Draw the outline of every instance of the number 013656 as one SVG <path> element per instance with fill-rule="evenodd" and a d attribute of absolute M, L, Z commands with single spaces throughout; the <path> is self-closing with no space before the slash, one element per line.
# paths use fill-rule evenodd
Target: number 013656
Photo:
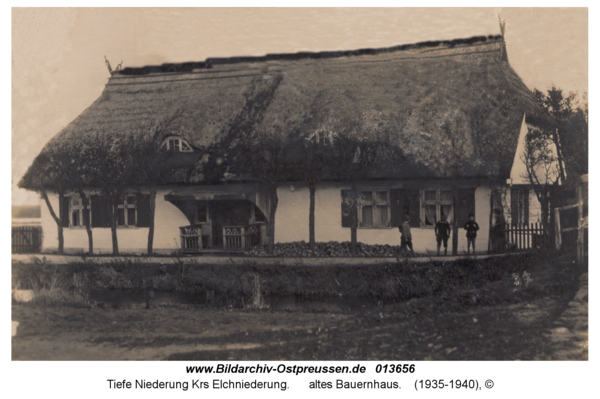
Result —
<path fill-rule="evenodd" d="M 375 369 L 376 373 L 415 373 L 415 364 L 377 364 Z"/>

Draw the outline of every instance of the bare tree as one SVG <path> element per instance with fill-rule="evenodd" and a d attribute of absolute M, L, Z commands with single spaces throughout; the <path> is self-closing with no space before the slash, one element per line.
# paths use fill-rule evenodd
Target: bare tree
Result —
<path fill-rule="evenodd" d="M 321 130 L 317 130 L 305 136 L 300 134 L 296 137 L 294 137 L 291 145 L 290 164 L 292 178 L 302 181 L 309 189 L 309 246 L 312 252 L 315 248 L 315 207 L 316 187 L 319 182 L 327 178 L 325 172 L 328 147 L 334 145 L 334 139 L 333 135 L 327 135 Z"/>
<path fill-rule="evenodd" d="M 521 157 L 527 169 L 523 176 L 531 185 L 541 206 L 541 223 L 546 228 L 551 228 L 551 197 L 557 193 L 556 188 L 560 185 L 568 185 L 580 175 L 587 172 L 588 148 L 588 126 L 587 97 L 585 93 L 582 102 L 578 100 L 576 93 L 563 94 L 563 90 L 552 86 L 546 94 L 534 89 L 534 93 L 541 110 L 533 117 L 536 127 L 528 129 L 526 137 L 525 150 Z"/>
<path fill-rule="evenodd" d="M 524 176 L 531 184 L 541 207 L 541 221 L 545 230 L 549 228 L 550 218 L 550 198 L 553 188 L 559 183 L 562 174 L 560 165 L 560 158 L 557 153 L 553 138 L 554 134 L 552 131 L 536 128 L 528 128 L 528 132 L 526 138 L 525 149 L 522 158 L 526 168 L 526 172 Z"/>
<path fill-rule="evenodd" d="M 135 181 L 137 185 L 147 187 L 149 191 L 149 211 L 147 249 L 149 255 L 153 253 L 154 224 L 155 216 L 157 187 L 161 184 L 166 182 L 171 175 L 173 170 L 173 160 L 178 154 L 167 150 L 161 147 L 162 139 L 168 134 L 169 128 L 172 124 L 181 114 L 181 109 L 176 111 L 161 119 L 152 123 L 148 126 L 144 125 L 138 127 L 138 131 L 135 135 L 136 139 L 132 148 L 132 176 L 131 180 Z"/>
<path fill-rule="evenodd" d="M 73 186 L 64 172 L 71 163 L 72 160 L 70 154 L 62 147 L 57 145 L 53 145 L 45 148 L 35 160 L 30 169 L 38 171 L 35 177 L 36 181 L 35 184 L 40 190 L 41 196 L 44 200 L 53 219 L 57 223 L 58 239 L 58 254 L 64 254 L 64 240 L 63 227 L 68 227 L 69 223 L 68 212 L 63 211 L 69 208 L 64 194 Z M 59 205 L 58 216 L 49 199 L 48 194 L 49 191 L 56 192 L 59 198 Z"/>
<path fill-rule="evenodd" d="M 545 94 L 535 88 L 534 93 L 541 110 L 536 119 L 539 123 L 538 129 L 544 132 L 546 138 L 551 140 L 555 148 L 555 155 L 561 184 L 567 183 L 570 177 L 576 178 L 580 174 L 587 173 L 588 144 L 588 125 L 587 96 L 585 92 L 582 101 L 578 100 L 577 93 L 571 92 L 565 95 L 562 89 L 553 86 Z M 574 176 L 569 176 L 568 169 L 572 170 Z"/>
<path fill-rule="evenodd" d="M 85 188 L 88 184 L 89 172 L 88 165 L 94 153 L 93 148 L 86 142 L 85 138 L 78 136 L 64 142 L 61 146 L 63 151 L 70 155 L 72 161 L 64 165 L 63 176 L 68 180 L 70 187 L 78 193 L 82 202 L 84 209 L 82 222 L 86 229 L 88 237 L 88 253 L 93 255 L 93 233 L 91 227 L 91 203 L 90 199 L 85 192 Z"/>
<path fill-rule="evenodd" d="M 260 79 L 253 81 L 244 95 L 244 104 L 225 129 L 220 139 L 207 150 L 208 159 L 202 169 L 202 180 L 213 183 L 232 180 L 251 180 L 261 182 L 267 190 L 270 204 L 269 219 L 267 227 L 268 245 L 268 252 L 273 253 L 275 237 L 275 220 L 278 203 L 277 187 L 289 179 L 290 173 L 288 158 L 289 148 L 289 133 L 282 128 L 275 126 L 262 126 L 261 124 L 274 97 L 277 89 L 283 78 L 281 75 L 276 75 L 267 80 Z"/>
<path fill-rule="evenodd" d="M 345 199 L 350 204 L 351 214 L 351 254 L 356 255 L 357 236 L 358 224 L 358 211 L 359 203 L 361 199 L 359 193 L 358 182 L 365 177 L 375 163 L 377 156 L 380 151 L 381 145 L 374 135 L 366 135 L 359 136 L 350 131 L 344 130 L 330 134 L 334 137 L 333 145 L 324 147 L 327 161 L 324 169 L 327 175 L 338 181 L 350 183 L 351 186 L 350 197 Z"/>
<path fill-rule="evenodd" d="M 129 134 L 106 133 L 101 135 L 88 136 L 91 149 L 87 167 L 92 185 L 99 188 L 102 195 L 109 203 L 108 209 L 109 213 L 113 252 L 114 256 L 119 254 L 117 231 L 118 206 L 124 195 L 126 190 L 139 184 L 136 165 L 137 158 L 136 136 Z"/>
<path fill-rule="evenodd" d="M 269 221 L 267 226 L 268 248 L 269 253 L 273 252 L 275 237 L 275 222 L 278 199 L 277 189 L 280 184 L 290 180 L 291 170 L 288 160 L 288 155 L 291 147 L 287 137 L 283 134 L 268 134 L 263 131 L 255 131 L 251 134 L 238 136 L 233 142 L 229 143 L 226 152 L 222 154 L 223 158 L 219 157 L 226 166 L 225 172 L 241 180 L 247 178 L 262 183 L 267 190 L 270 204 L 269 213 Z"/>

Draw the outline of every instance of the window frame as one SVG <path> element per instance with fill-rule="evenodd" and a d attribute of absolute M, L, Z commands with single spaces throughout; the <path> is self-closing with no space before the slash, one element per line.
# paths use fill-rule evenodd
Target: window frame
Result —
<path fill-rule="evenodd" d="M 517 202 L 517 224 L 524 224 L 525 216 L 525 190 L 520 188 L 519 188 L 512 191 L 517 193 L 516 204 Z M 514 223 L 514 220 L 510 222 Z"/>
<path fill-rule="evenodd" d="M 83 200 L 79 194 L 69 196 L 69 211 L 68 215 L 69 219 L 69 228 L 74 228 L 78 229 L 82 228 L 86 228 L 84 221 L 84 210 L 88 211 L 90 227 L 92 226 L 92 221 L 91 202 L 88 196 L 88 205 L 83 205 Z M 73 220 L 73 212 L 78 211 L 79 225 L 74 225 Z M 80 200 L 78 205 L 74 205 L 73 202 L 76 199 Z"/>
<path fill-rule="evenodd" d="M 520 225 L 529 224 L 530 191 L 529 187 L 523 186 L 517 186 L 511 188 L 510 192 L 511 200 L 510 223 Z M 517 205 L 516 214 L 516 223 L 513 219 L 513 215 L 515 211 L 512 208 L 515 201 Z M 516 192 L 517 194 L 517 198 L 512 198 Z M 518 197 L 522 195 L 522 199 Z"/>
<path fill-rule="evenodd" d="M 420 198 L 420 214 L 421 228 L 435 229 L 435 225 L 441 218 L 441 210 L 443 205 L 450 205 L 450 211 L 447 220 L 450 224 L 454 221 L 455 213 L 454 206 L 452 198 L 449 200 L 442 200 L 441 191 L 447 191 L 451 192 L 451 189 L 443 188 L 437 188 L 435 189 L 421 189 Z M 428 205 L 434 205 L 436 209 L 435 223 L 431 225 L 426 225 L 426 214 L 425 207 Z M 426 195 L 424 194 L 428 191 L 436 191 L 436 200 L 426 200 Z"/>
<path fill-rule="evenodd" d="M 391 212 L 390 189 L 367 188 L 359 190 L 358 213 L 358 228 L 365 229 L 391 229 Z M 365 225 L 363 218 L 363 207 L 371 205 L 372 213 L 372 225 Z M 387 210 L 386 221 L 383 225 L 378 222 L 376 216 L 378 213 L 377 211 L 379 206 L 386 206 Z M 379 200 L 377 194 L 379 192 L 386 192 L 386 200 L 384 201 Z M 365 200 L 363 193 L 371 191 L 372 196 L 370 201 Z"/>
<path fill-rule="evenodd" d="M 168 151 L 177 152 L 194 152 L 194 151 L 190 144 L 184 139 L 178 136 L 168 136 L 163 142 L 161 146 L 164 150 Z M 172 148 L 170 148 L 171 144 L 171 141 L 177 141 L 177 144 Z M 184 148 L 185 145 L 188 148 Z"/>
<path fill-rule="evenodd" d="M 129 229 L 134 228 L 138 228 L 137 223 L 138 225 L 138 199 L 136 194 L 128 193 L 122 196 L 123 204 L 117 204 L 117 210 L 116 208 L 117 215 L 116 220 L 117 218 L 117 228 L 127 228 Z M 134 209 L 134 215 L 135 221 L 134 225 L 129 225 L 128 220 L 128 209 Z M 120 226 L 119 222 L 118 213 L 120 209 L 124 210 L 123 214 L 124 214 L 123 218 L 124 224 Z M 127 204 L 127 197 L 131 197 L 135 198 L 135 204 Z"/>
<path fill-rule="evenodd" d="M 211 224 L 210 212 L 210 208 L 209 201 L 199 201 L 197 205 L 196 206 L 195 224 Z M 205 220 L 201 221 L 199 218 L 200 213 L 199 210 L 199 206 L 203 204 L 207 205 L 206 206 L 206 216 Z"/>

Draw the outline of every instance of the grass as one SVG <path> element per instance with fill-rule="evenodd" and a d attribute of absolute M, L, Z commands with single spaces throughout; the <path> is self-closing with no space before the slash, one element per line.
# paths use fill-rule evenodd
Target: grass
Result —
<path fill-rule="evenodd" d="M 170 264 L 150 264 L 142 259 L 128 260 L 115 260 L 109 263 L 96 263 L 92 260 L 74 262 L 64 265 L 55 265 L 44 260 L 36 260 L 31 263 L 12 263 L 13 288 L 32 289 L 36 297 L 35 304 L 46 306 L 61 306 L 87 307 L 95 305 L 89 298 L 91 292 L 116 290 L 138 294 L 150 292 L 170 292 L 179 294 L 186 303 L 202 302 L 204 298 L 213 298 L 213 304 L 224 306 L 264 308 L 263 297 L 295 295 L 300 298 L 354 298 L 396 302 L 462 290 L 475 289 L 485 284 L 505 278 L 514 273 L 522 273 L 541 259 L 542 254 L 520 254 L 509 258 L 497 257 L 480 260 L 466 258 L 448 262 L 437 261 L 415 264 L 404 260 L 378 265 L 305 266 L 301 265 L 262 265 L 259 260 L 250 261 L 243 265 Z"/>
<path fill-rule="evenodd" d="M 17 274 L 22 279 L 36 267 L 48 270 L 46 276 L 57 285 L 62 277 L 70 283 L 63 288 L 69 292 L 77 287 L 73 274 L 88 275 L 83 281 L 90 286 L 116 287 L 112 294 L 132 291 L 144 285 L 137 281 L 155 277 L 157 289 L 183 280 L 222 289 L 245 289 L 249 300 L 258 275 L 262 295 L 266 292 L 291 292 L 299 287 L 319 298 L 328 298 L 321 288 L 335 286 L 340 293 L 364 286 L 363 291 L 347 296 L 360 304 L 372 304 L 339 311 L 308 305 L 286 310 L 216 307 L 183 303 L 146 309 L 142 307 L 98 307 L 78 308 L 68 304 L 26 304 L 13 306 L 12 317 L 21 323 L 17 336 L 13 338 L 13 359 L 238 359 L 242 360 L 287 359 L 305 360 L 346 359 L 467 359 L 471 360 L 530 359 L 554 359 L 555 348 L 545 334 L 567 307 L 578 287 L 579 275 L 587 271 L 573 264 L 571 259 L 553 254 L 531 254 L 496 258 L 475 262 L 466 260 L 415 265 L 401 262 L 396 265 L 340 268 L 266 267 L 255 264 L 228 268 L 189 265 L 184 269 L 168 266 L 118 263 L 101 266 L 107 269 L 99 272 L 100 265 L 67 265 L 63 268 L 50 265 L 13 266 L 13 280 Z M 390 291 L 396 286 L 400 293 L 378 300 L 377 295 Z M 282 282 L 299 284 L 293 290 Z M 310 298 L 309 293 L 295 295 Z M 522 281 L 515 286 L 515 276 Z"/>

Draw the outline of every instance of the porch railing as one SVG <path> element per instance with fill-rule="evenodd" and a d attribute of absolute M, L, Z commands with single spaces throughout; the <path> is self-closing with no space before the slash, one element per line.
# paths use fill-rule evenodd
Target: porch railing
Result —
<path fill-rule="evenodd" d="M 260 244 L 260 224 L 251 224 L 246 226 L 223 226 L 223 245 L 224 249 L 247 249 Z"/>
<path fill-rule="evenodd" d="M 203 249 L 202 242 L 202 227 L 198 225 L 191 225 L 189 226 L 180 227 L 181 249 L 182 252 L 199 252 Z"/>

